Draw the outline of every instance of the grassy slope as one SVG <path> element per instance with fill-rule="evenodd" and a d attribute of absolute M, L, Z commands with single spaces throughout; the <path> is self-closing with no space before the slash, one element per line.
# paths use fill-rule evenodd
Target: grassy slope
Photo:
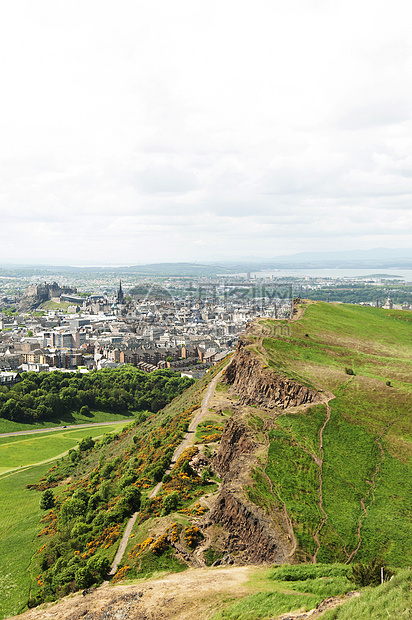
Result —
<path fill-rule="evenodd" d="M 354 598 L 344 605 L 333 610 L 326 612 L 323 617 L 324 620 L 362 620 L 382 620 L 387 618 L 408 619 L 411 617 L 412 604 L 412 573 L 408 570 L 404 570 L 394 577 L 392 581 L 386 583 L 376 588 L 366 588 L 359 598 Z"/>
<path fill-rule="evenodd" d="M 2 593 L 0 597 L 0 619 L 23 610 L 29 597 L 30 579 L 28 570 L 32 558 L 39 546 L 37 535 L 41 529 L 40 519 L 44 512 L 39 507 L 40 493 L 26 490 L 26 484 L 35 484 L 50 468 L 51 463 L 36 465 L 39 461 L 55 458 L 62 452 L 74 447 L 79 439 L 85 436 L 98 436 L 121 428 L 124 425 L 114 424 L 113 425 L 93 428 L 52 432 L 30 436 L 17 436 L 0 439 L 0 472 L 4 473 L 0 480 L 0 589 Z M 23 469 L 4 474 L 18 465 L 23 465 Z M 56 488 L 55 493 L 60 493 Z"/>
<path fill-rule="evenodd" d="M 31 559 L 38 545 L 36 537 L 40 530 L 39 520 L 43 512 L 39 507 L 39 494 L 25 490 L 25 485 L 35 483 L 49 470 L 49 465 L 44 465 L 17 472 L 0 480 L 0 588 L 2 593 L 0 597 L 0 618 L 6 617 L 10 614 L 16 614 L 23 610 L 29 595 L 30 580 L 28 571 Z"/>
<path fill-rule="evenodd" d="M 320 546 L 316 561 L 348 561 L 359 544 L 358 526 L 362 543 L 356 553 L 356 560 L 366 560 L 372 555 L 381 554 L 393 565 L 402 566 L 412 562 L 412 427 L 410 416 L 412 363 L 412 313 L 384 310 L 367 307 L 315 303 L 308 306 L 302 319 L 291 324 L 292 334 L 290 339 L 266 338 L 263 343 L 267 353 L 269 365 L 283 374 L 299 378 L 305 383 L 333 392 L 335 398 L 330 401 L 331 418 L 323 433 L 323 506 L 328 518 L 319 535 Z M 321 405 L 281 416 L 271 434 L 268 465 L 266 471 L 293 520 L 299 544 L 304 551 L 303 559 L 310 560 L 317 548 L 314 535 L 321 522 L 322 514 L 318 505 L 319 491 L 319 468 L 311 454 L 320 457 L 319 431 L 326 418 L 326 407 Z M 355 376 L 346 374 L 345 368 L 353 369 Z"/>

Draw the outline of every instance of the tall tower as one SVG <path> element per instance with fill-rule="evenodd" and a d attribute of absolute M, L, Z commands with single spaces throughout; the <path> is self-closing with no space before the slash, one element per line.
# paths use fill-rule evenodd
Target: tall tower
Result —
<path fill-rule="evenodd" d="M 120 279 L 119 288 L 117 294 L 117 304 L 123 304 L 124 302 L 124 296 L 121 283 L 121 281 Z"/>

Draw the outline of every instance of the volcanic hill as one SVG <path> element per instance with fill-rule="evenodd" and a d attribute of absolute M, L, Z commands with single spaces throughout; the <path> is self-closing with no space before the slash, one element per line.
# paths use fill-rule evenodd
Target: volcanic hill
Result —
<path fill-rule="evenodd" d="M 38 552 L 32 566 L 31 605 L 101 583 L 113 558 L 128 519 L 133 512 L 136 519 L 122 559 L 111 583 L 151 577 L 161 571 L 175 572 L 195 568 L 259 565 L 319 565 L 319 579 L 326 579 L 320 567 L 340 563 L 335 576 L 347 575 L 349 564 L 379 558 L 382 564 L 400 568 L 412 564 L 412 382 L 412 313 L 368 307 L 296 301 L 292 321 L 261 319 L 250 324 L 229 363 L 215 369 L 155 416 L 141 416 L 113 440 L 101 440 L 82 453 L 69 468 L 64 460 L 53 470 L 57 507 L 45 514 Z M 187 435 L 191 418 L 197 413 L 213 376 L 218 377 L 199 426 Z M 246 594 L 240 591 L 215 602 L 224 607 Z M 274 611 L 256 616 L 224 615 L 215 618 L 274 618 Z M 208 618 L 219 608 L 210 605 L 197 617 Z M 186 437 L 187 445 L 178 457 L 172 454 Z M 302 607 L 296 599 L 284 611 Z M 343 595 L 352 588 L 348 583 L 338 592 Z"/>

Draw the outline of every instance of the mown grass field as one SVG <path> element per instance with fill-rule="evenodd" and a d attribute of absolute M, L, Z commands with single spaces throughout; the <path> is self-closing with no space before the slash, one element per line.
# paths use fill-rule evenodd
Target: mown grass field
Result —
<path fill-rule="evenodd" d="M 29 571 L 31 560 L 39 545 L 37 535 L 41 529 L 40 518 L 45 512 L 39 509 L 40 492 L 26 490 L 26 484 L 36 484 L 50 469 L 51 461 L 62 453 L 76 446 L 77 442 L 85 436 L 97 437 L 120 429 L 124 424 L 115 423 L 109 426 L 101 426 L 36 434 L 0 438 L 0 522 L 0 619 L 18 613 L 24 609 L 29 597 L 30 579 Z M 61 488 L 56 486 L 55 495 L 59 494 Z M 50 462 L 39 465 L 38 463 L 46 460 Z"/>
<path fill-rule="evenodd" d="M 91 409 L 90 415 L 86 416 L 77 411 L 65 414 L 58 418 L 53 418 L 32 424 L 15 422 L 0 417 L 0 434 L 21 431 L 33 430 L 67 426 L 68 425 L 97 423 L 108 422 L 119 422 L 125 419 L 133 420 L 135 412 L 125 412 L 118 414 L 97 410 Z"/>
<path fill-rule="evenodd" d="M 70 449 L 75 447 L 79 440 L 87 436 L 97 437 L 103 434 L 112 432 L 121 428 L 124 424 L 114 423 L 113 425 L 97 426 L 79 429 L 68 429 L 57 431 L 51 431 L 44 433 L 37 433 L 6 437 L 0 437 L 0 476 L 11 470 L 21 467 L 25 467 L 56 458 Z"/>
<path fill-rule="evenodd" d="M 326 420 L 326 405 L 311 406 L 281 416 L 269 434 L 270 444 L 266 473 L 270 478 L 281 506 L 285 504 L 293 523 L 303 560 L 310 561 L 317 551 L 317 562 L 368 560 L 377 554 L 394 566 L 404 566 L 412 563 L 412 313 L 341 304 L 309 303 L 302 319 L 291 323 L 291 338 L 268 337 L 263 340 L 267 364 L 276 372 L 334 396 L 330 401 L 331 416 L 323 432 L 323 445 L 320 447 L 320 429 Z M 251 498 L 263 505 L 268 483 L 255 471 L 255 486 L 249 492 Z M 322 505 L 327 517 L 322 526 L 323 514 L 319 505 L 319 461 L 322 457 Z M 265 329 L 274 331 L 275 323 L 265 319 Z M 319 528 L 319 550 L 315 537 Z"/>

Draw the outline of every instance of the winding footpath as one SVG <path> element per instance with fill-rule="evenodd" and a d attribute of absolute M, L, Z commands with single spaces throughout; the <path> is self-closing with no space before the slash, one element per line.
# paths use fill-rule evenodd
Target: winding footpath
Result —
<path fill-rule="evenodd" d="M 317 462 L 319 469 L 318 473 L 319 485 L 319 500 L 318 504 L 323 516 L 318 528 L 313 536 L 314 539 L 317 544 L 317 548 L 313 557 L 313 563 L 316 563 L 317 555 L 319 551 L 320 547 L 320 542 L 318 538 L 318 535 L 328 518 L 327 514 L 323 507 L 323 497 L 322 493 L 323 479 L 323 433 L 327 424 L 330 420 L 331 414 L 331 409 L 328 401 L 324 404 L 326 405 L 327 413 L 326 419 L 320 430 L 319 435 L 319 459 L 314 461 Z"/>
<path fill-rule="evenodd" d="M 170 466 L 166 473 L 170 472 L 173 466 L 186 448 L 193 444 L 194 436 L 197 427 L 209 411 L 209 404 L 214 394 L 218 382 L 224 369 L 222 369 L 212 380 L 208 386 L 202 400 L 201 406 L 191 422 L 184 438 L 173 454 Z M 127 525 L 109 573 L 109 577 L 115 574 L 124 554 L 134 525 L 138 516 L 139 512 L 135 512 L 131 517 Z M 162 486 L 161 480 L 153 489 L 148 496 L 149 499 L 155 498 Z M 101 585 L 108 585 L 107 581 Z"/>

